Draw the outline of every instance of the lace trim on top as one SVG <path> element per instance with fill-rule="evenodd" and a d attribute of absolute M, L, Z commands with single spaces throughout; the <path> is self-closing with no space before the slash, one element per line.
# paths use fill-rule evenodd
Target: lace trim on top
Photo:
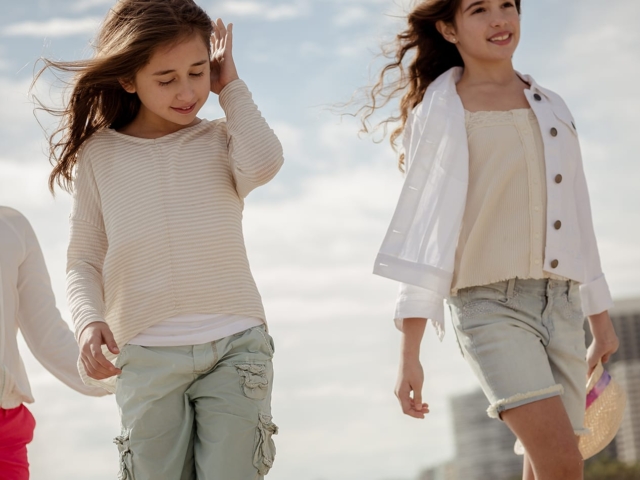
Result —
<path fill-rule="evenodd" d="M 472 112 L 465 110 L 465 121 L 467 130 L 483 127 L 506 125 L 514 125 L 516 117 L 526 115 L 530 121 L 538 121 L 532 109 L 528 108 L 504 111 L 484 111 Z"/>

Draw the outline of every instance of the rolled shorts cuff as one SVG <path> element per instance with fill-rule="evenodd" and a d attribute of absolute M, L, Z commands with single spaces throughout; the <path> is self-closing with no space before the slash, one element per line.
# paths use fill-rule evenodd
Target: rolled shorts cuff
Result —
<path fill-rule="evenodd" d="M 487 410 L 488 417 L 501 419 L 500 418 L 501 413 L 507 410 L 555 396 L 562 395 L 564 391 L 563 385 L 557 384 L 547 388 L 525 393 L 520 393 L 505 399 L 501 399 L 492 404 Z"/>

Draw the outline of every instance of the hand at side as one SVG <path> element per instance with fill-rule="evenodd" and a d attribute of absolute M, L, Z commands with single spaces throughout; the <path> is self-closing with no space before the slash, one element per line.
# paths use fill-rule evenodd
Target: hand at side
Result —
<path fill-rule="evenodd" d="M 414 318 L 416 319 L 404 319 L 403 324 L 403 330 L 402 349 L 397 384 L 396 383 L 395 393 L 400 403 L 403 413 L 409 416 L 416 418 L 423 419 L 429 411 L 428 404 L 422 402 L 422 389 L 424 381 L 424 373 L 419 358 L 420 345 L 426 325 L 426 319 Z"/>
<path fill-rule="evenodd" d="M 102 380 L 121 373 L 121 370 L 115 367 L 103 354 L 101 346 L 105 343 L 111 353 L 118 354 L 119 350 L 117 346 L 112 333 L 108 325 L 103 322 L 93 322 L 88 325 L 82 330 L 79 341 L 80 358 L 88 376 L 97 380 Z"/>

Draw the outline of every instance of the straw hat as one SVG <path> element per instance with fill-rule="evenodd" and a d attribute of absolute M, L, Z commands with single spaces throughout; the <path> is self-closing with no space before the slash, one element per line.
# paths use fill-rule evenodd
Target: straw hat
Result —
<path fill-rule="evenodd" d="M 599 361 L 587 383 L 587 394 L 585 419 L 584 426 L 590 430 L 589 434 L 580 436 L 579 443 L 579 448 L 584 459 L 591 457 L 605 448 L 614 438 L 621 424 L 627 400 L 626 394 L 617 381 L 612 378 Z"/>
<path fill-rule="evenodd" d="M 590 432 L 579 437 L 579 449 L 584 459 L 590 458 L 605 448 L 614 438 L 621 424 L 627 400 L 626 394 L 617 381 L 612 378 L 599 361 L 587 382 L 587 393 L 584 426 Z M 524 448 L 518 439 L 514 446 L 514 452 L 519 455 L 524 455 Z"/>

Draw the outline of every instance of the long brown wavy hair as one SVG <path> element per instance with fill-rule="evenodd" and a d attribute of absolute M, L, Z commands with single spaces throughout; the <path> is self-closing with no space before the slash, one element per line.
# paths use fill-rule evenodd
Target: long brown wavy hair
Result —
<path fill-rule="evenodd" d="M 69 193 L 73 187 L 73 171 L 82 145 L 96 132 L 105 128 L 119 129 L 133 121 L 140 109 L 140 101 L 137 94 L 126 93 L 120 83 L 133 81 L 137 72 L 147 64 L 157 49 L 190 38 L 195 34 L 200 35 L 210 52 L 211 20 L 207 13 L 192 0 L 120 0 L 110 11 L 100 29 L 95 43 L 93 58 L 70 62 L 42 59 L 44 66 L 35 76 L 33 85 L 46 70 L 73 74 L 73 80 L 69 82 L 70 94 L 63 107 L 59 109 L 46 107 L 36 99 L 40 109 L 60 118 L 60 122 L 49 138 L 49 158 L 54 167 L 49 178 L 49 188 L 53 194 L 56 183 Z"/>
<path fill-rule="evenodd" d="M 392 61 L 382 68 L 377 81 L 366 93 L 367 103 L 358 111 L 362 124 L 361 132 L 368 133 L 382 126 L 386 137 L 388 124 L 399 122 L 398 126 L 391 132 L 390 143 L 397 152 L 397 140 L 402 135 L 409 113 L 421 102 L 428 87 L 436 78 L 451 68 L 457 66 L 464 66 L 462 58 L 456 46 L 444 39 L 436 27 L 436 23 L 441 20 L 446 23 L 455 24 L 455 17 L 461 6 L 463 0 L 421 0 L 407 16 L 407 28 L 396 36 L 392 43 L 383 47 L 383 55 Z M 378 109 L 384 107 L 393 99 L 404 92 L 400 102 L 399 114 L 390 117 L 371 128 L 369 119 Z M 404 170 L 404 153 L 399 156 L 398 165 L 400 169 Z M 521 0 L 515 0 L 517 11 L 521 11 Z M 406 67 L 406 57 L 412 57 Z"/>

